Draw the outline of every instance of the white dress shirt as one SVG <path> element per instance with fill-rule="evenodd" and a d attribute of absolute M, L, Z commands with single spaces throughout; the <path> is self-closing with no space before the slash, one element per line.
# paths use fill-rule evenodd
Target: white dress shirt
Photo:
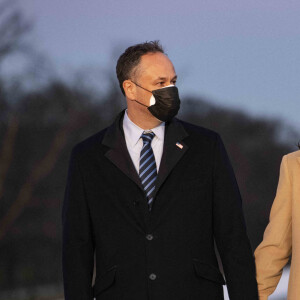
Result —
<path fill-rule="evenodd" d="M 123 127 L 127 148 L 128 150 L 134 165 L 139 174 L 139 169 L 140 153 L 143 146 L 143 140 L 141 136 L 144 130 L 131 121 L 127 113 L 127 108 L 124 114 L 123 123 Z M 163 122 L 156 127 L 151 129 L 155 134 L 151 144 L 153 151 L 156 163 L 158 173 L 163 150 L 164 137 L 165 129 L 165 122 Z"/>

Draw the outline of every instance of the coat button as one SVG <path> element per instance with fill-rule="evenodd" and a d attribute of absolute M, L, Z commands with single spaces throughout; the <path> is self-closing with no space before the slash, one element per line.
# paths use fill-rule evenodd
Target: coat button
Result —
<path fill-rule="evenodd" d="M 157 275 L 153 273 L 149 275 L 149 277 L 151 280 L 155 280 L 157 276 L 155 276 Z"/>
<path fill-rule="evenodd" d="M 147 234 L 146 236 L 147 240 L 152 240 L 153 239 L 153 235 L 151 234 Z"/>

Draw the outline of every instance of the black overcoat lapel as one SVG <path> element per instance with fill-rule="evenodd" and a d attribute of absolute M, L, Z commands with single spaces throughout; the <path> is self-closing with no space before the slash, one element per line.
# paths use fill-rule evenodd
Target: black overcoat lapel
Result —
<path fill-rule="evenodd" d="M 156 197 L 159 191 L 162 187 L 165 182 L 172 171 L 188 149 L 188 147 L 183 141 L 188 135 L 183 126 L 177 118 L 173 118 L 171 121 L 166 123 L 164 143 L 163 153 L 158 174 L 155 191 L 154 197 L 153 208 L 149 221 L 151 222 L 150 226 L 150 230 L 154 230 L 158 223 L 167 212 L 168 208 L 172 206 L 172 197 L 159 198 L 159 201 L 157 201 Z"/>
<path fill-rule="evenodd" d="M 144 192 L 140 179 L 137 173 L 127 148 L 122 124 L 125 111 L 124 109 L 117 117 L 114 123 L 108 128 L 102 141 L 102 144 L 108 146 L 109 150 L 105 153 L 105 157 L 108 159 L 128 177 Z M 187 150 L 188 146 L 182 141 L 188 135 L 183 126 L 175 117 L 171 121 L 166 123 L 163 153 L 162 156 L 155 189 L 155 196 L 163 184 L 168 177 L 170 173 Z M 160 202 L 155 204 L 155 213 L 149 213 L 148 207 L 146 201 L 140 202 L 141 210 L 136 209 L 133 205 L 129 205 L 130 210 L 135 219 L 143 224 L 143 230 L 146 231 L 149 229 L 149 221 L 152 224 L 151 229 L 157 223 L 162 215 L 166 212 L 167 208 L 171 203 L 172 199 L 164 199 Z"/>
<path fill-rule="evenodd" d="M 125 110 L 120 112 L 113 124 L 108 128 L 102 140 L 102 144 L 109 147 L 109 150 L 105 153 L 105 157 L 108 159 L 129 178 L 140 188 L 143 194 L 144 192 L 143 187 L 141 183 L 138 175 L 127 148 L 122 123 Z M 125 211 L 123 212 L 126 218 L 139 230 L 146 233 L 146 222 L 142 212 L 147 209 L 147 203 L 142 201 L 137 203 L 142 209 L 138 209 L 132 202 L 131 197 L 128 196 L 121 199 L 116 199 L 118 207 L 124 207 L 124 204 L 129 210 L 129 214 Z M 126 201 L 123 205 L 119 201 Z"/>

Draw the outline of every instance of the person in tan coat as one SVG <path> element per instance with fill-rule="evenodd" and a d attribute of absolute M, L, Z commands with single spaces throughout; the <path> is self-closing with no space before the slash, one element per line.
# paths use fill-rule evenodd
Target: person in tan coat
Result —
<path fill-rule="evenodd" d="M 283 269 L 292 254 L 288 291 L 288 300 L 296 300 L 300 299 L 300 150 L 283 156 L 280 168 L 280 176 L 276 196 L 271 209 L 269 224 L 268 224 L 264 233 L 263 240 L 255 251 L 257 279 L 260 300 L 267 300 L 269 296 L 274 292 L 281 277 Z"/>

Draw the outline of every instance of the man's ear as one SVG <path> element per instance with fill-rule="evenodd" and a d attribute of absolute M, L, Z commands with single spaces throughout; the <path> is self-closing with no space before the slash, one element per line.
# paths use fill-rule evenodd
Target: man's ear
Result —
<path fill-rule="evenodd" d="M 136 96 L 136 86 L 133 82 L 129 80 L 125 80 L 124 82 L 123 80 L 123 85 L 122 85 L 125 92 L 126 99 L 127 98 L 133 100 L 135 100 Z"/>

